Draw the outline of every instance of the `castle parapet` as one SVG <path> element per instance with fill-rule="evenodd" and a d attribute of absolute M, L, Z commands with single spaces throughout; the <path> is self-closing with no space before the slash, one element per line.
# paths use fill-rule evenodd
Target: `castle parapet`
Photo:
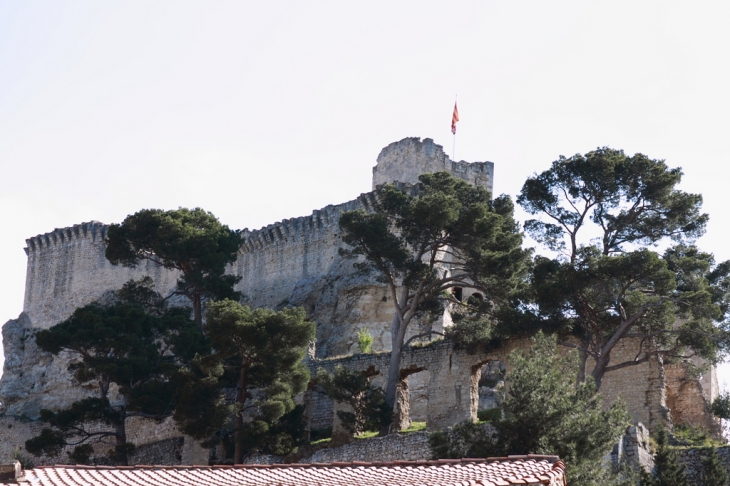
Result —
<path fill-rule="evenodd" d="M 311 215 L 283 220 L 254 231 L 244 229 L 242 233 L 242 244 L 239 252 L 244 253 L 250 253 L 274 245 L 283 245 L 305 241 L 310 241 L 318 239 L 324 236 L 338 233 L 340 215 L 344 212 L 361 208 L 371 212 L 375 203 L 375 192 L 362 193 L 357 199 L 337 205 L 329 205 L 321 209 L 313 211 Z"/>
<path fill-rule="evenodd" d="M 23 249 L 29 257 L 32 252 L 37 252 L 44 248 L 47 248 L 58 245 L 63 245 L 81 239 L 88 239 L 93 243 L 104 242 L 109 225 L 96 221 L 90 221 L 64 228 L 56 228 L 51 232 L 25 239 L 27 247 Z"/>

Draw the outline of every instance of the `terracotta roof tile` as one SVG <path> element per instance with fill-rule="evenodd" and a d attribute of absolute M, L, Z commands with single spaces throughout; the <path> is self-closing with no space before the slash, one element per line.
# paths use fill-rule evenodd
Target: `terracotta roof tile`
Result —
<path fill-rule="evenodd" d="M 304 464 L 214 466 L 160 466 L 140 465 L 131 467 L 47 466 L 25 471 L 25 480 L 29 486 L 267 486 L 347 486 L 351 485 L 364 486 L 495 486 L 534 485 L 565 486 L 564 463 L 555 456 L 539 456 L 531 455 L 502 458 L 474 459 L 457 459 L 433 461 L 402 461 L 373 463 L 363 462 L 347 462 Z"/>

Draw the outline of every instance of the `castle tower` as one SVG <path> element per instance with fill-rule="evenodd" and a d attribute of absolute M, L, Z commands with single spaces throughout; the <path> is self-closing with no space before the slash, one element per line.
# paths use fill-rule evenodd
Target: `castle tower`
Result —
<path fill-rule="evenodd" d="M 442 146 L 434 143 L 433 139 L 427 138 L 422 141 L 417 137 L 409 137 L 393 143 L 382 149 L 377 159 L 377 164 L 373 169 L 373 179 L 372 186 L 373 190 L 379 185 L 392 182 L 417 183 L 419 174 L 441 171 L 449 171 L 454 177 L 462 179 L 476 186 L 481 186 L 492 192 L 493 184 L 494 164 L 490 162 L 478 162 L 452 161 L 445 153 Z"/>

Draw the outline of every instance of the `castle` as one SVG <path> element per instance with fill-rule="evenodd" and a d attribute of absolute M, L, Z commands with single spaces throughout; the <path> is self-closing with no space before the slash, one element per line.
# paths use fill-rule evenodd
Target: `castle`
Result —
<path fill-rule="evenodd" d="M 354 271 L 351 262 L 338 255 L 341 240 L 338 222 L 340 213 L 357 208 L 372 208 L 375 192 L 368 192 L 351 201 L 316 210 L 309 216 L 285 220 L 254 231 L 243 230 L 239 255 L 229 272 L 242 277 L 236 289 L 242 292 L 246 305 L 279 308 L 285 305 L 303 306 L 318 328 L 312 366 L 331 368 L 338 364 L 365 371 L 381 381 L 388 364 L 388 354 L 357 355 L 356 331 L 366 327 L 375 338 L 373 351 L 389 351 L 392 310 L 383 285 Z M 46 329 L 69 317 L 76 308 L 102 300 L 129 280 L 149 275 L 162 295 L 174 289 L 178 275 L 146 261 L 134 268 L 112 265 L 104 256 L 107 225 L 97 222 L 87 222 L 27 239 L 28 261 L 23 313 L 5 324 L 2 331 L 5 354 L 4 372 L 1 380 L 0 455 L 6 455 L 39 432 L 42 425 L 35 420 L 42 408 L 60 409 L 87 395 L 89 391 L 74 385 L 67 370 L 69 355 L 52 356 L 36 349 L 34 334 L 38 329 Z M 483 371 L 510 368 L 506 358 L 511 350 L 528 344 L 515 339 L 489 355 L 479 356 L 455 351 L 448 343 L 409 350 L 403 357 L 399 404 L 402 418 L 425 421 L 432 430 L 475 417 L 479 407 L 490 407 L 488 397 L 480 396 L 480 379 Z M 651 426 L 665 422 L 705 424 L 709 421 L 708 404 L 719 392 L 714 368 L 698 379 L 687 374 L 681 365 L 667 364 L 656 358 L 646 363 L 606 374 L 601 390 L 608 403 L 622 396 L 634 420 Z M 470 183 L 492 190 L 494 165 L 490 162 L 454 162 L 430 139 L 407 138 L 383 148 L 373 170 L 373 188 L 387 182 L 415 183 L 420 174 L 444 170 Z M 157 450 L 174 450 L 174 459 L 157 459 L 182 463 L 206 463 L 208 452 L 178 432 L 170 421 L 159 424 L 140 422 L 131 425 L 128 439 L 138 444 L 158 444 Z M 338 427 L 331 402 L 317 394 L 308 394 L 310 428 Z M 420 323 L 410 331 L 413 335 L 448 324 L 447 316 L 440 321 Z M 616 360 L 632 355 L 633 343 L 627 341 L 612 353 Z"/>

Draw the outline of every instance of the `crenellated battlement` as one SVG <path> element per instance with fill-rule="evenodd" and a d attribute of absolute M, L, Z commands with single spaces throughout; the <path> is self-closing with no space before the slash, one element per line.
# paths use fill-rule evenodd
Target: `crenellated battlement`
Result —
<path fill-rule="evenodd" d="M 94 243 L 104 242 L 109 225 L 96 221 L 90 221 L 63 228 L 56 228 L 51 232 L 36 236 L 26 239 L 27 247 L 23 249 L 30 257 L 30 253 L 40 251 L 42 249 L 77 241 L 81 239 L 87 239 Z"/>
<path fill-rule="evenodd" d="M 357 199 L 337 205 L 329 205 L 321 209 L 313 211 L 311 215 L 283 220 L 254 231 L 244 229 L 242 233 L 243 241 L 239 253 L 250 253 L 274 245 L 283 245 L 318 239 L 338 225 L 340 214 L 346 211 L 362 208 L 368 211 L 372 211 L 376 196 L 374 192 L 368 192 L 360 195 Z"/>

